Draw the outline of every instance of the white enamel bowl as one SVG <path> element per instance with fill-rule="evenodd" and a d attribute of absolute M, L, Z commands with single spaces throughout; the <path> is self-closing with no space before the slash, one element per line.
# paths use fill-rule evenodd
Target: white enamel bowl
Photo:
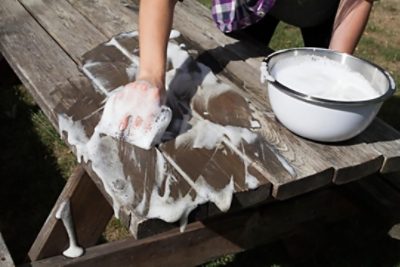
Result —
<path fill-rule="evenodd" d="M 262 75 L 268 82 L 268 94 L 270 103 L 273 111 L 280 122 L 291 131 L 303 137 L 317 141 L 326 142 L 335 142 L 347 140 L 357 135 L 367 128 L 378 112 L 383 102 L 393 94 L 395 90 L 395 84 L 393 78 L 384 70 L 380 67 L 374 64 L 364 60 L 344 53 L 340 53 L 325 49 L 315 48 L 292 48 L 294 49 L 280 50 L 270 55 L 264 60 L 262 68 Z M 297 91 L 296 88 L 288 88 L 275 79 L 277 73 L 286 65 L 281 63 L 289 61 L 282 61 L 291 57 L 303 56 L 304 55 L 314 55 L 328 58 L 347 66 L 353 71 L 360 73 L 371 85 L 379 93 L 379 97 L 361 101 L 337 101 L 314 97 L 310 95 L 306 95 Z"/>

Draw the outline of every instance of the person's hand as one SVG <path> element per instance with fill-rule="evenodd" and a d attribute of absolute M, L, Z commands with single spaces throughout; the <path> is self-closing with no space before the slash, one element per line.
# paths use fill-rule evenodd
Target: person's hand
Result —
<path fill-rule="evenodd" d="M 100 121 L 96 126 L 95 131 L 101 134 L 107 135 L 137 146 L 143 149 L 149 149 L 154 145 L 159 143 L 172 118 L 172 113 L 170 109 L 163 105 L 165 100 L 165 89 L 153 86 L 150 82 L 143 80 L 139 80 L 121 87 L 112 92 L 105 104 L 103 113 Z"/>
<path fill-rule="evenodd" d="M 121 106 L 125 113 L 122 118 L 119 123 L 119 129 L 122 134 L 128 127 L 133 128 L 140 128 L 149 129 L 151 128 L 151 124 L 160 111 L 160 106 L 164 104 L 165 100 L 165 89 L 157 87 L 145 80 L 139 80 L 125 85 L 123 89 L 117 93 L 114 97 L 116 107 Z"/>

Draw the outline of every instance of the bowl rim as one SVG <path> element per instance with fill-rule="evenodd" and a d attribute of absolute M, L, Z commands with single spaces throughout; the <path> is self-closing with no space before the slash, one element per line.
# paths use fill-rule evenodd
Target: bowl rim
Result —
<path fill-rule="evenodd" d="M 272 84 L 278 89 L 285 93 L 294 97 L 300 100 L 305 101 L 310 103 L 328 105 L 339 105 L 356 106 L 369 104 L 376 103 L 380 103 L 386 100 L 394 94 L 396 87 L 393 77 L 384 69 L 378 65 L 365 59 L 360 58 L 353 55 L 324 48 L 308 47 L 301 47 L 297 48 L 291 48 L 279 50 L 268 55 L 263 61 L 266 66 L 266 70 L 269 77 L 266 77 L 267 81 Z M 330 53 L 335 54 L 346 57 L 349 57 L 355 60 L 363 62 L 372 66 L 376 68 L 384 75 L 388 82 L 388 88 L 385 93 L 375 98 L 365 100 L 357 101 L 350 101 L 336 100 L 321 98 L 299 92 L 284 85 L 271 76 L 269 67 L 270 69 L 269 63 L 272 58 L 285 53 L 293 52 L 294 51 L 311 51 L 315 52 L 318 51 Z M 262 72 L 261 75 L 265 75 Z"/>

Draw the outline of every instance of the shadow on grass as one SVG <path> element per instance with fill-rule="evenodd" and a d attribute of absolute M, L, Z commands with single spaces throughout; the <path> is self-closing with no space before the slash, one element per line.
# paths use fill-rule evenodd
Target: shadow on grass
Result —
<path fill-rule="evenodd" d="M 319 220 L 299 224 L 294 231 L 282 236 L 280 240 L 245 252 L 223 257 L 207 264 L 202 267 L 218 267 L 222 266 L 233 267 L 300 267 L 304 266 L 311 267 L 329 266 L 348 267 L 368 266 L 373 267 L 391 267 L 400 266 L 400 241 L 389 237 L 388 232 L 393 225 L 399 222 L 399 216 L 391 216 L 379 205 L 372 204 L 361 197 L 362 193 L 353 198 L 354 191 L 342 191 L 343 194 L 352 199 L 352 203 L 357 205 L 357 212 L 346 219 L 333 222 L 328 224 Z"/>
<path fill-rule="evenodd" d="M 0 81 L 0 122 L 1 126 L 0 137 L 0 178 L 0 229 L 12 256 L 17 264 L 24 262 L 28 251 L 30 247 L 51 209 L 65 182 L 57 166 L 57 160 L 43 143 L 35 130 L 32 121 L 32 115 L 39 112 L 39 108 L 28 100 L 28 96 L 22 91 L 17 89 L 21 86 L 17 78 L 4 60 L 0 61 L 0 71 L 2 79 Z"/>
<path fill-rule="evenodd" d="M 373 219 L 369 216 L 364 216 L 345 221 L 342 221 L 332 225 L 319 226 L 311 225 L 305 232 L 293 234 L 284 241 L 276 242 L 247 252 L 236 254 L 231 262 L 224 264 L 211 264 L 207 266 L 220 266 L 237 267 L 241 266 L 252 267 L 265 267 L 269 266 L 280 267 L 296 267 L 305 266 L 312 267 L 327 266 L 350 267 L 364 266 L 379 267 L 390 267 L 399 266 L 400 262 L 400 241 L 392 239 L 387 235 L 388 225 L 383 221 L 379 221 L 378 218 Z"/>
<path fill-rule="evenodd" d="M 399 131 L 400 131 L 400 111 L 399 106 L 400 108 L 400 95 L 397 94 L 388 99 L 382 106 L 378 116 L 393 127 Z M 400 84 L 396 86 L 398 86 L 399 88 Z"/>

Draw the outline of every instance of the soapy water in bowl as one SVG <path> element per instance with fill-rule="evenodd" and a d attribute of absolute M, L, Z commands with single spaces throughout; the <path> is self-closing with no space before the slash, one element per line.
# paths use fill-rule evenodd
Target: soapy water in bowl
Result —
<path fill-rule="evenodd" d="M 376 98 L 381 95 L 378 91 L 374 89 L 368 81 L 359 73 L 350 69 L 349 67 L 327 58 L 311 55 L 299 56 L 282 60 L 274 66 L 272 73 L 276 80 L 287 87 L 291 89 L 310 96 L 329 100 L 340 101 L 362 101 Z"/>

